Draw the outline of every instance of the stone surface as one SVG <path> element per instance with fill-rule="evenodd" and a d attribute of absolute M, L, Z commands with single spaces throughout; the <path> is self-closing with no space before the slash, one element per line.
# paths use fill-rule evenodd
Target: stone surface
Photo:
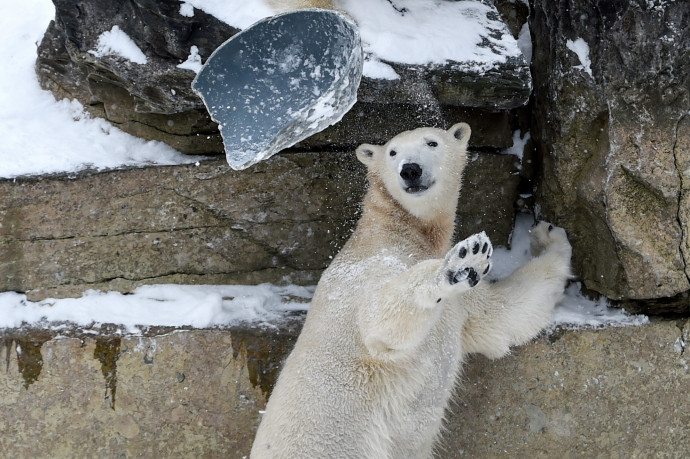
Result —
<path fill-rule="evenodd" d="M 118 2 L 55 0 L 56 18 L 49 27 L 39 48 L 36 69 L 41 85 L 60 98 L 66 97 L 79 100 L 92 115 L 103 117 L 125 131 L 143 138 L 162 141 L 185 153 L 195 154 L 222 153 L 223 147 L 217 125 L 212 122 L 201 101 L 189 88 L 195 73 L 175 67 L 189 57 L 191 46 L 196 46 L 203 60 L 217 47 L 238 31 L 195 8 L 193 18 L 180 15 L 180 3 L 176 0 L 130 0 Z M 378 123 L 388 127 L 402 123 L 409 128 L 424 125 L 452 125 L 459 120 L 444 118 L 441 112 L 451 112 L 457 107 L 473 108 L 489 115 L 485 124 L 480 117 L 473 126 L 479 132 L 506 133 L 507 125 L 497 126 L 489 122 L 499 120 L 493 114 L 523 106 L 529 98 L 531 87 L 529 67 L 522 58 L 512 58 L 501 66 L 480 74 L 454 64 L 430 67 L 395 65 L 401 78 L 397 80 L 364 79 L 358 92 L 359 101 L 353 112 L 376 113 L 380 118 Z M 362 124 L 357 116 L 350 116 L 315 139 L 303 142 L 302 148 L 329 148 L 358 145 L 371 136 L 381 135 L 382 130 L 371 130 Z M 117 24 L 139 47 L 147 57 L 147 64 L 140 65 L 115 56 L 96 57 L 88 51 L 95 49 L 100 34 L 110 29 Z M 476 145 L 494 146 L 495 142 L 483 144 L 481 135 L 472 138 Z M 498 141 L 502 146 L 510 145 L 509 133 Z M 325 138 L 332 142 L 325 144 L 319 140 Z"/>
<path fill-rule="evenodd" d="M 592 2 L 579 0 L 563 1 L 533 0 L 530 26 L 533 37 L 534 106 L 531 131 L 538 153 L 543 159 L 538 201 L 546 217 L 565 227 L 574 246 L 574 266 L 587 288 L 615 299 L 647 299 L 672 297 L 690 289 L 687 264 L 690 253 L 688 242 L 688 162 L 690 158 L 690 88 L 690 2 L 606 1 L 593 8 Z M 591 76 L 567 43 L 579 38 L 590 46 Z"/>
<path fill-rule="evenodd" d="M 146 283 L 202 283 L 206 284 L 280 282 L 315 284 L 320 274 L 349 235 L 357 219 L 365 185 L 365 172 L 353 153 L 298 153 L 279 155 L 242 172 L 233 171 L 220 159 L 189 165 L 128 169 L 104 172 L 0 180 L 0 291 L 27 291 L 31 299 L 79 295 L 88 288 L 127 291 Z M 515 156 L 474 153 L 468 167 L 458 217 L 459 237 L 486 229 L 496 245 L 505 245 L 512 229 L 518 177 Z"/>
<path fill-rule="evenodd" d="M 447 431 L 444 438 L 446 457 L 553 457 L 559 455 L 566 457 L 684 457 L 690 449 L 690 404 L 687 397 L 690 384 L 689 360 L 686 347 L 689 322 L 668 321 L 640 327 L 582 331 L 563 331 L 516 349 L 510 356 L 493 361 L 477 356 L 468 363 L 454 407 L 448 417 Z"/>
<path fill-rule="evenodd" d="M 349 111 L 340 122 L 296 145 L 295 149 L 310 150 L 332 150 L 335 146 L 344 145 L 353 148 L 363 143 L 383 144 L 400 132 L 424 126 L 429 126 L 447 129 L 457 122 L 464 121 L 469 123 L 472 129 L 469 147 L 491 152 L 512 146 L 512 127 L 517 116 L 516 111 L 490 111 L 465 107 L 405 104 L 380 104 L 359 102 Z"/>
<path fill-rule="evenodd" d="M 257 329 L 160 331 L 144 337 L 123 337 L 78 331 L 59 338 L 48 332 L 0 331 L 4 344 L 6 363 L 0 371 L 0 431 L 0 451 L 13 457 L 217 457 L 241 458 L 247 456 L 263 409 L 277 375 L 277 367 L 292 347 L 302 322 L 294 320 L 276 329 Z M 449 414 L 438 457 L 552 457 L 557 453 L 566 457 L 683 457 L 690 448 L 689 370 L 686 346 L 690 323 L 667 321 L 636 328 L 572 331 L 561 331 L 514 350 L 510 356 L 492 362 L 478 357 L 470 359 Z"/>
<path fill-rule="evenodd" d="M 41 370 L 36 380 L 27 385 L 17 360 L 32 338 L 5 339 L 8 367 L 1 372 L 0 403 L 2 409 L 0 450 L 14 457 L 219 457 L 243 457 L 237 452 L 250 450 L 254 430 L 258 424 L 258 410 L 264 406 L 266 399 L 259 386 L 251 384 L 245 348 L 234 349 L 230 332 L 206 331 L 177 333 L 149 338 L 70 338 L 49 340 L 40 346 Z"/>

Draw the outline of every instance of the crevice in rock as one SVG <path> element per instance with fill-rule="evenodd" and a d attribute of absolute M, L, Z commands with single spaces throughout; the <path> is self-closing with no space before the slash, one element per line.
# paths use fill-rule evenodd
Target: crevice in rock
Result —
<path fill-rule="evenodd" d="M 201 278 L 213 276 L 237 276 L 250 275 L 268 271 L 284 268 L 305 272 L 321 272 L 326 266 L 321 269 L 307 269 L 294 266 L 286 266 L 282 265 L 276 268 L 268 267 L 257 269 L 222 271 L 209 272 L 175 271 L 170 271 L 158 274 L 154 276 L 131 277 L 123 276 L 116 276 L 89 281 L 71 282 L 54 286 L 53 288 L 72 286 L 87 286 L 107 284 L 112 282 L 121 281 L 144 284 L 149 283 L 156 284 L 156 281 L 176 276 L 187 276 L 195 278 Z"/>
<path fill-rule="evenodd" d="M 676 321 L 676 325 L 679 331 L 678 336 L 674 343 L 674 351 L 681 357 L 685 356 L 690 336 L 688 336 L 690 333 L 690 320 L 686 319 L 687 320 L 680 320 Z"/>
<path fill-rule="evenodd" d="M 211 229 L 216 229 L 220 228 L 232 231 L 242 231 L 223 225 L 207 225 L 203 226 L 192 226 L 169 228 L 161 228 L 149 231 L 138 230 L 132 231 L 123 231 L 115 233 L 104 233 L 83 235 L 63 236 L 57 236 L 53 237 L 45 236 L 33 236 L 29 238 L 12 238 L 11 240 L 18 242 L 58 241 L 73 240 L 79 239 L 98 238 L 116 237 L 136 235 L 152 235 L 169 233 L 179 231 L 189 231 Z"/>
<path fill-rule="evenodd" d="M 681 214 L 683 202 L 683 198 L 686 192 L 688 185 L 684 179 L 683 171 L 681 169 L 677 155 L 678 141 L 678 133 L 680 124 L 687 115 L 683 114 L 677 121 L 674 127 L 674 136 L 672 148 L 672 152 L 674 161 L 674 165 L 679 178 L 680 186 L 678 195 L 676 219 L 681 232 L 681 236 L 679 244 L 679 249 L 683 266 L 683 271 L 689 283 L 690 283 L 690 274 L 688 273 L 687 258 L 690 254 L 685 254 L 684 245 L 688 237 L 687 230 L 683 222 L 683 218 Z"/>

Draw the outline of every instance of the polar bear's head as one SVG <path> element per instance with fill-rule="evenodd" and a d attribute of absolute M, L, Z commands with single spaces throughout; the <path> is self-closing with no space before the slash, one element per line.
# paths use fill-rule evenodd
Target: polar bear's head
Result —
<path fill-rule="evenodd" d="M 364 144 L 357 148 L 358 159 L 367 166 L 371 182 L 380 181 L 391 196 L 409 212 L 419 218 L 426 219 L 434 218 L 439 212 L 448 211 L 449 204 L 453 206 L 450 211 L 455 212 L 455 205 L 460 186 L 461 175 L 466 163 L 466 151 L 471 132 L 469 125 L 465 123 L 459 123 L 446 130 L 431 128 L 421 128 L 401 133 L 394 137 L 383 146 Z"/>

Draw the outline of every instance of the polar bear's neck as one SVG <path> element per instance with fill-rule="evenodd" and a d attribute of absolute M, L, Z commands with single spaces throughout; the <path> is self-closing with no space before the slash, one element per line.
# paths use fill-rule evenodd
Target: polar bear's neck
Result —
<path fill-rule="evenodd" d="M 358 231 L 360 227 L 367 234 L 357 234 L 359 238 L 372 239 L 372 244 L 380 244 L 381 239 L 387 241 L 389 246 L 391 242 L 407 243 L 414 247 L 418 247 L 422 253 L 436 257 L 443 256 L 450 247 L 455 225 L 455 210 L 437 214 L 433 219 L 423 220 L 411 214 L 386 190 L 382 182 L 375 177 L 370 177 L 370 187 L 364 199 L 364 212 L 358 224 Z"/>

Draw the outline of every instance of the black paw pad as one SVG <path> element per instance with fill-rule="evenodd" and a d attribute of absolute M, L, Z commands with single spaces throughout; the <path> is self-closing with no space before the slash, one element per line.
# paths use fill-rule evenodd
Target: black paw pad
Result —
<path fill-rule="evenodd" d="M 488 248 L 488 244 L 485 242 L 482 247 L 482 252 L 483 254 L 487 252 Z"/>
<path fill-rule="evenodd" d="M 551 223 L 548 228 L 548 231 L 551 232 L 554 228 L 554 227 Z"/>
<path fill-rule="evenodd" d="M 479 247 L 480 249 L 479 243 L 475 243 L 472 248 L 472 252 L 473 254 L 477 254 L 479 251 Z"/>
<path fill-rule="evenodd" d="M 473 287 L 478 284 L 479 280 L 479 276 L 477 272 L 473 268 L 469 268 L 469 271 L 467 275 L 470 287 Z"/>
<path fill-rule="evenodd" d="M 464 258 L 467 254 L 467 249 L 465 247 L 461 247 L 458 254 L 460 258 Z"/>
<path fill-rule="evenodd" d="M 485 269 L 483 273 L 483 275 L 485 275 L 489 272 L 490 268 L 490 263 Z"/>

